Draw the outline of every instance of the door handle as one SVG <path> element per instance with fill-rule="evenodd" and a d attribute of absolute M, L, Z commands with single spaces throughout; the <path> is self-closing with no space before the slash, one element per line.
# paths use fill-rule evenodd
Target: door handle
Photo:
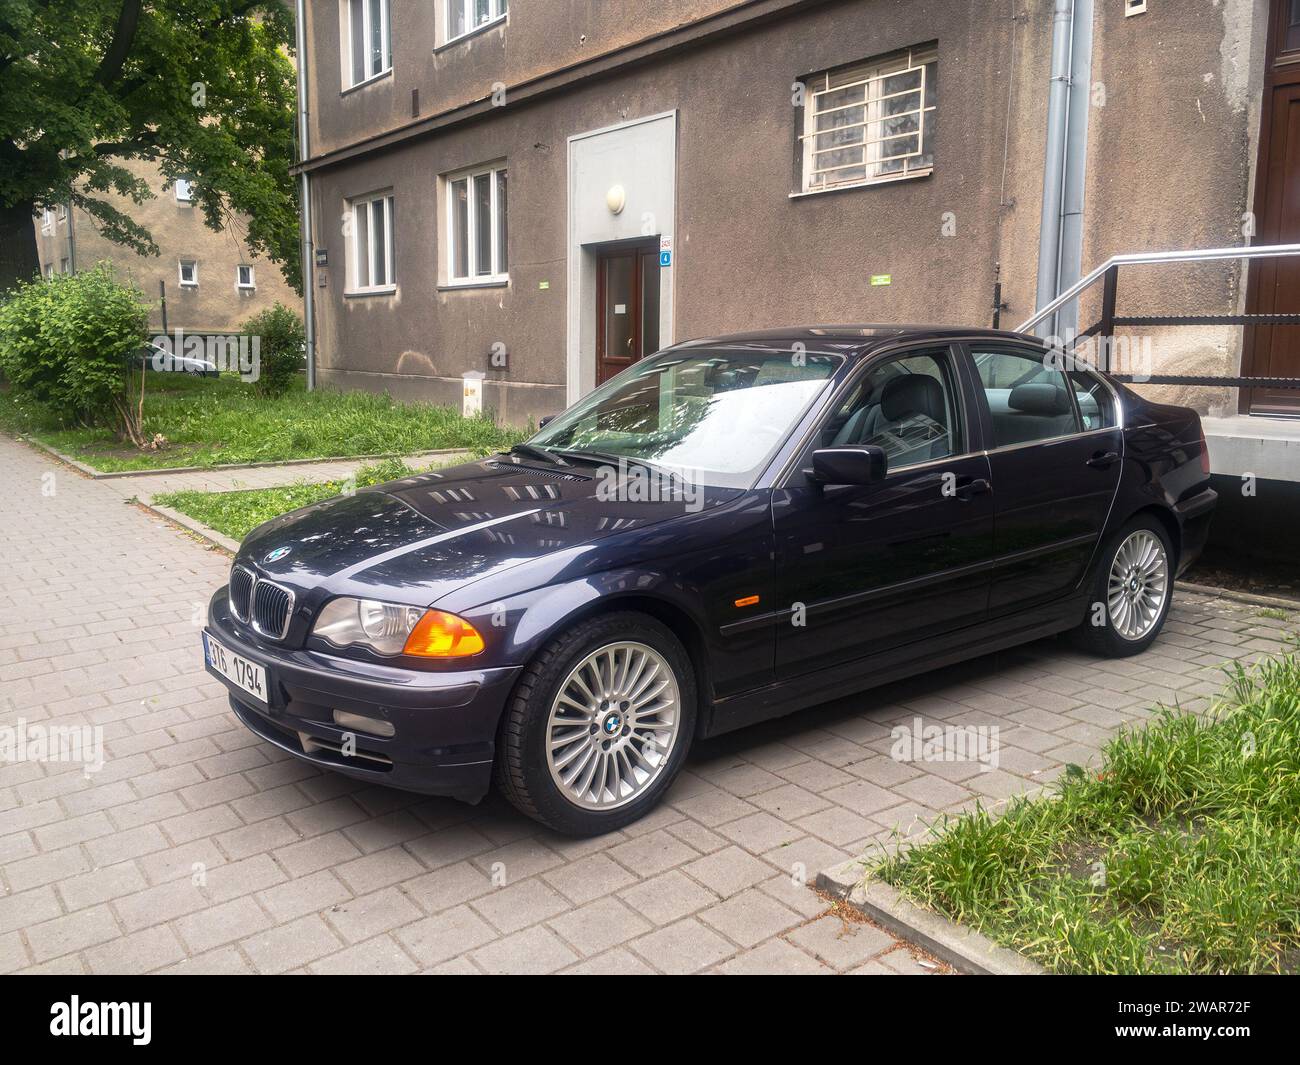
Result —
<path fill-rule="evenodd" d="M 990 493 L 993 489 L 988 479 L 978 478 L 958 486 L 955 493 L 957 499 L 963 501 L 969 501 L 979 495 Z"/>
<path fill-rule="evenodd" d="M 1104 469 L 1109 467 L 1119 460 L 1118 452 L 1112 451 L 1107 452 L 1097 452 L 1088 460 L 1086 464 L 1093 468 Z"/>

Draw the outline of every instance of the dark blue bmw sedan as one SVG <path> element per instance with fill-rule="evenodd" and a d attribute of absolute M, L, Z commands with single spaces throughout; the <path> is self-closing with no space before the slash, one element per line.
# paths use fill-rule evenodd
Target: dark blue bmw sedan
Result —
<path fill-rule="evenodd" d="M 1115 381 L 1020 334 L 930 327 L 848 326 L 773 331 L 682 343 L 631 365 L 508 453 L 382 485 L 289 513 L 256 529 L 242 544 L 227 585 L 213 596 L 203 637 L 207 667 L 227 685 L 235 714 L 259 736 L 304 760 L 380 784 L 477 801 L 495 782 L 521 811 L 562 832 L 588 836 L 616 829 L 649 811 L 672 783 L 694 741 L 912 674 L 1069 629 L 1098 655 L 1141 653 L 1160 633 L 1176 577 L 1202 550 L 1215 500 L 1204 439 L 1194 411 L 1148 402 Z"/>

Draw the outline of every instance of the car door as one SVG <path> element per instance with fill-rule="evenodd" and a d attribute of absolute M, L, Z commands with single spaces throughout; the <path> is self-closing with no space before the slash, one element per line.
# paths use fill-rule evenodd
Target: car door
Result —
<path fill-rule="evenodd" d="M 785 482 L 773 494 L 777 587 L 783 612 L 776 636 L 777 677 L 796 676 L 980 622 L 985 616 L 993 542 L 993 497 L 988 460 L 972 443 L 966 395 L 952 349 L 934 346 L 870 360 L 840 391 Z M 873 443 L 885 449 L 890 463 L 885 479 L 872 485 L 819 485 L 804 473 L 817 447 Z"/>
<path fill-rule="evenodd" d="M 1107 519 L 1118 486 L 1124 446 L 1112 391 L 1101 378 L 1082 368 L 1065 373 L 1043 348 L 995 343 L 971 343 L 970 351 L 979 385 L 977 393 L 986 436 L 993 481 L 998 487 L 995 509 L 996 560 L 990 592 L 990 618 L 1069 596 L 1084 578 Z"/>

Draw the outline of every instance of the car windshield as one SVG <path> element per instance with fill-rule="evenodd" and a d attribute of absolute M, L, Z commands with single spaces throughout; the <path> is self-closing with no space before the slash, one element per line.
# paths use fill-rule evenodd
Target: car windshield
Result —
<path fill-rule="evenodd" d="M 669 350 L 639 361 L 556 418 L 529 441 L 530 446 L 580 459 L 582 453 L 653 463 L 701 483 L 727 487 L 751 487 L 800 418 L 823 391 L 842 360 L 840 356 L 790 350 L 739 348 Z"/>

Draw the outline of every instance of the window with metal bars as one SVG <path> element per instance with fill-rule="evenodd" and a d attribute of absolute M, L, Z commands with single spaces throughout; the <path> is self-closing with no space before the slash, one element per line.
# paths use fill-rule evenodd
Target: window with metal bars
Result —
<path fill-rule="evenodd" d="M 805 79 L 804 120 L 800 141 L 802 148 L 802 192 L 810 192 L 916 177 L 931 173 L 934 165 L 934 135 L 937 112 L 937 47 L 932 44 L 825 71 Z"/>

